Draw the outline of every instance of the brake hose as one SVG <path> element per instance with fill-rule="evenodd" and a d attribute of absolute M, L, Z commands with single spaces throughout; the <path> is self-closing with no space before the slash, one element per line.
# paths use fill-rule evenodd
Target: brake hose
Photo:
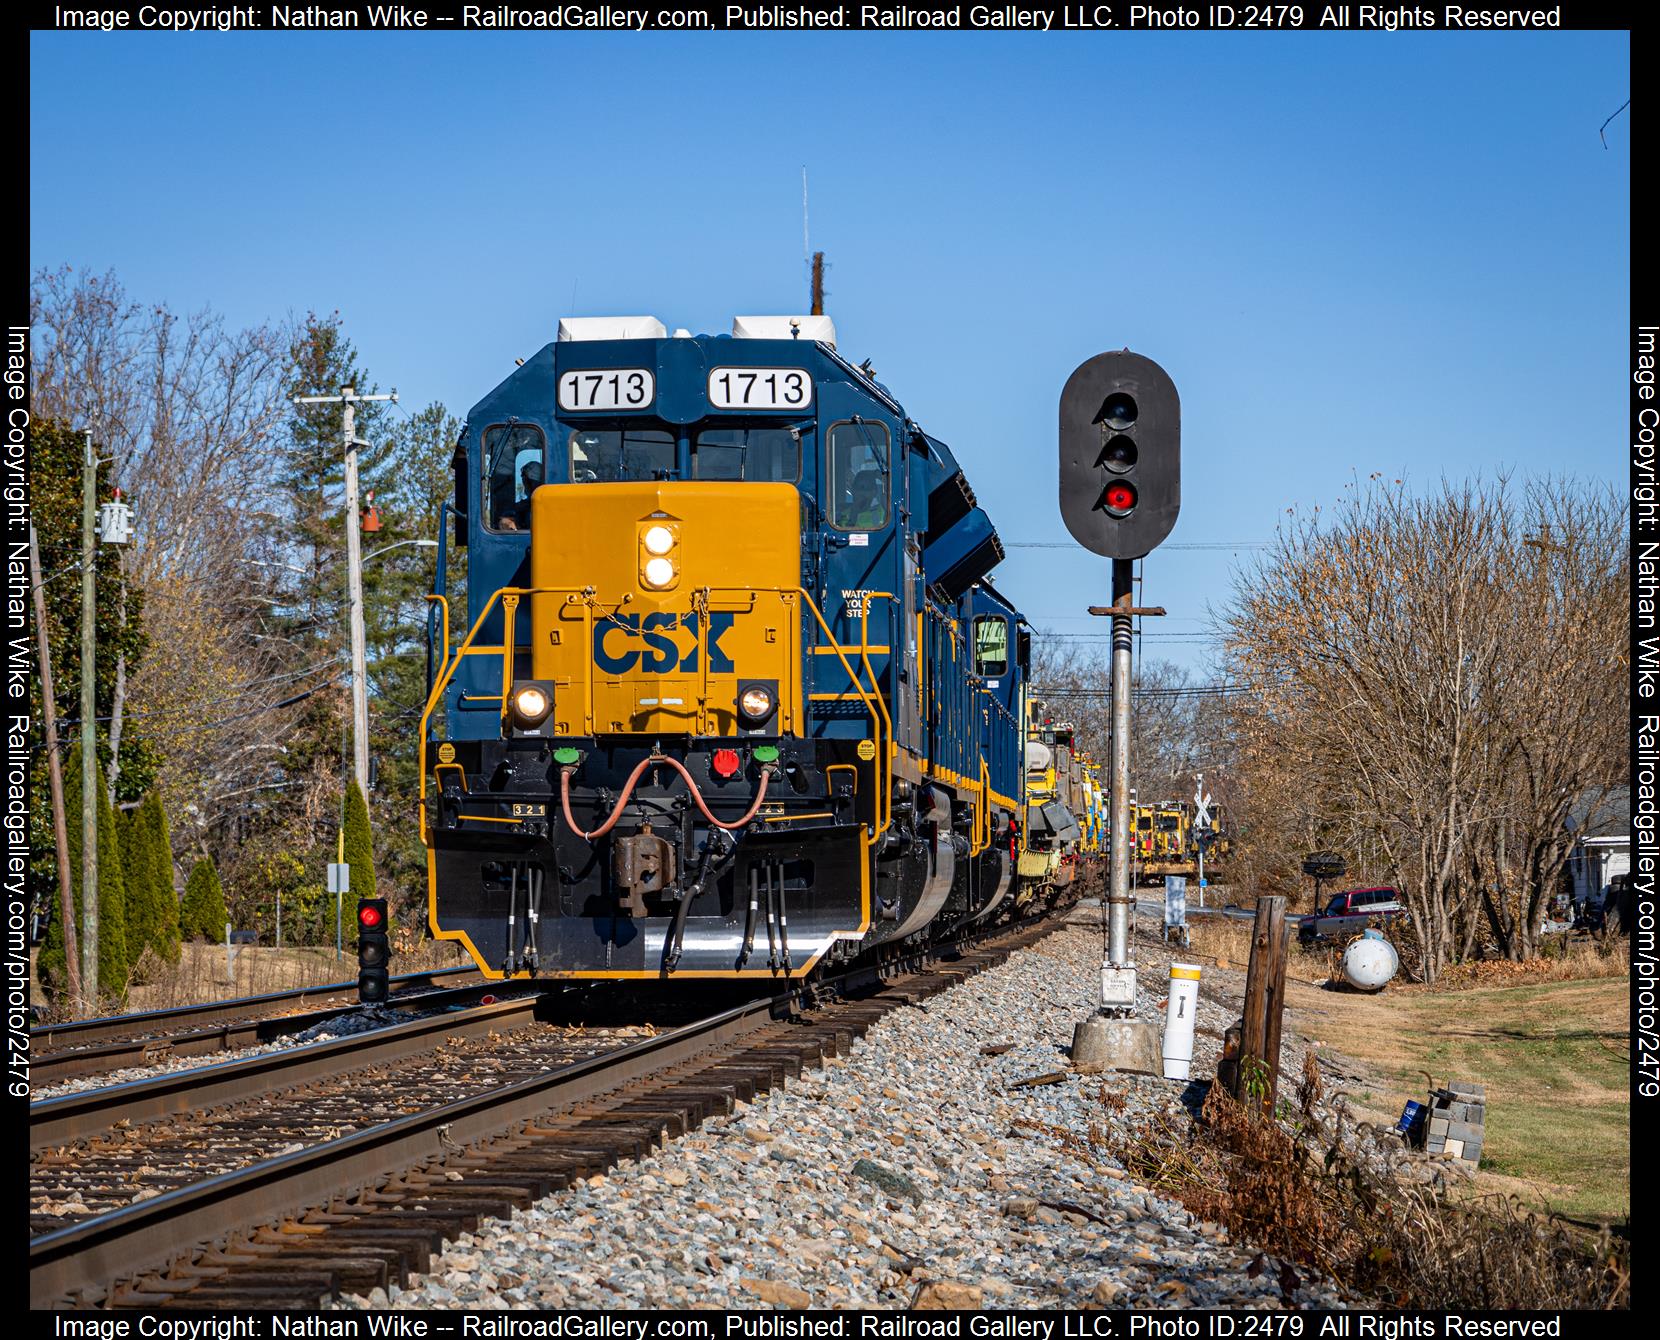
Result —
<path fill-rule="evenodd" d="M 561 769 L 560 799 L 564 818 L 571 831 L 583 838 L 591 841 L 607 833 L 618 821 L 639 779 L 647 768 L 659 764 L 666 764 L 678 771 L 683 778 L 698 809 L 713 827 L 730 831 L 741 829 L 751 822 L 764 801 L 770 777 L 770 770 L 762 769 L 753 803 L 740 819 L 730 823 L 717 819 L 709 809 L 688 769 L 676 759 L 660 755 L 652 755 L 642 760 L 629 775 L 620 796 L 607 820 L 594 830 L 584 831 L 576 824 L 570 808 L 570 779 L 576 768 L 572 764 Z"/>

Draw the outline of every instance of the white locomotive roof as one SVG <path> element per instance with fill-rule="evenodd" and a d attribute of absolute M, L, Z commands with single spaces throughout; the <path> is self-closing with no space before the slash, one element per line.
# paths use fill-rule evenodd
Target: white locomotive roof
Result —
<path fill-rule="evenodd" d="M 734 316 L 732 334 L 736 338 L 775 339 L 804 339 L 824 343 L 834 348 L 837 339 L 832 319 L 825 315 Z"/>
<path fill-rule="evenodd" d="M 662 339 L 668 334 L 662 322 L 652 315 L 634 316 L 588 317 L 562 317 L 558 324 L 557 341 L 579 341 L 639 339 Z"/>

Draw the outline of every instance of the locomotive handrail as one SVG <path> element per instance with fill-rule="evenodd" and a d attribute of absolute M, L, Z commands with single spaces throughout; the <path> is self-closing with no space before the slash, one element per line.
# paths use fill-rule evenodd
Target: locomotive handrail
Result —
<path fill-rule="evenodd" d="M 975 817 L 974 831 L 971 837 L 971 858 L 983 853 L 992 843 L 990 768 L 982 754 L 980 761 L 980 789 Z"/>
<path fill-rule="evenodd" d="M 584 597 L 585 612 L 591 619 L 593 603 L 591 588 L 559 587 L 503 588 L 493 592 L 452 657 L 448 653 L 447 600 L 444 604 L 446 656 L 424 708 L 419 725 L 419 806 L 423 831 L 426 825 L 427 760 L 430 720 L 464 659 L 471 655 L 485 655 L 500 651 L 503 657 L 503 708 L 511 692 L 517 607 L 523 597 L 541 595 Z M 879 756 L 889 765 L 877 771 L 876 812 L 872 836 L 877 838 L 891 826 L 891 757 L 894 746 L 891 720 L 869 657 L 868 628 L 869 599 L 895 599 L 890 592 L 870 592 L 861 615 L 861 663 L 870 677 L 871 689 L 867 690 L 810 594 L 802 587 L 706 587 L 696 588 L 703 598 L 701 606 L 693 600 L 701 620 L 706 621 L 708 595 L 741 592 L 800 596 L 815 619 L 870 716 Z M 504 626 L 502 647 L 474 648 L 474 641 L 499 599 L 504 607 Z M 591 713 L 593 685 L 591 664 L 585 682 Z M 703 697 L 707 699 L 707 658 L 703 658 Z"/>
<path fill-rule="evenodd" d="M 424 599 L 430 604 L 434 602 L 439 604 L 441 612 L 441 646 L 442 656 L 434 680 L 435 684 L 443 679 L 448 665 L 450 637 L 450 612 L 447 597 L 439 593 L 427 593 Z"/>
<path fill-rule="evenodd" d="M 880 821 L 876 836 L 880 837 L 891 824 L 891 801 L 893 758 L 896 751 L 892 721 L 880 691 L 880 685 L 869 659 L 868 616 L 871 602 L 877 598 L 896 599 L 891 592 L 867 592 L 861 607 L 860 620 L 862 664 L 871 681 L 873 695 L 881 713 L 882 725 L 888 736 L 888 749 L 882 751 L 880 739 L 877 740 L 878 754 L 886 765 L 879 773 Z"/>

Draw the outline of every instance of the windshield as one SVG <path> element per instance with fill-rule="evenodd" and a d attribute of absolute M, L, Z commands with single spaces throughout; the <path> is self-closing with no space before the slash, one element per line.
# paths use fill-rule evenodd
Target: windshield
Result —
<path fill-rule="evenodd" d="M 826 493 L 830 525 L 843 530 L 869 530 L 886 526 L 889 514 L 889 439 L 887 427 L 880 422 L 858 421 L 833 424 L 827 436 L 828 482 Z"/>
<path fill-rule="evenodd" d="M 982 616 L 975 621 L 977 672 L 983 676 L 998 677 L 1007 672 L 1008 626 L 1006 619 L 996 616 Z"/>
<path fill-rule="evenodd" d="M 692 475 L 697 479 L 775 482 L 794 482 L 799 478 L 801 453 L 799 432 L 786 428 L 754 427 L 709 429 L 699 433 L 694 442 Z"/>
<path fill-rule="evenodd" d="M 541 430 L 533 425 L 519 423 L 490 426 L 483 435 L 483 454 L 486 527 L 496 531 L 527 531 L 530 527 L 530 495 L 544 480 L 544 440 Z"/>
<path fill-rule="evenodd" d="M 675 440 L 669 432 L 655 429 L 598 430 L 583 429 L 571 432 L 570 440 L 570 480 L 574 483 L 637 481 L 668 478 L 675 470 Z"/>

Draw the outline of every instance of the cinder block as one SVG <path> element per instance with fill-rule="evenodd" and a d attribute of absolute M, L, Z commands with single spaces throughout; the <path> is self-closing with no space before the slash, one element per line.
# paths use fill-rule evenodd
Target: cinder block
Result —
<path fill-rule="evenodd" d="M 1465 1141 L 1461 1157 L 1472 1164 L 1479 1164 L 1483 1145 L 1483 1141 L 1478 1140 L 1474 1141 Z"/>
<path fill-rule="evenodd" d="M 1445 1142 L 1444 1152 L 1453 1157 L 1462 1157 L 1464 1150 L 1464 1141 L 1455 1139 L 1450 1139 Z"/>
<path fill-rule="evenodd" d="M 1446 1135 L 1449 1141 L 1481 1140 L 1484 1133 L 1484 1127 L 1457 1122 L 1453 1122 L 1448 1125 Z"/>
<path fill-rule="evenodd" d="M 1444 1136 L 1432 1135 L 1426 1141 L 1425 1148 L 1427 1153 L 1438 1153 L 1443 1151 L 1445 1143 Z"/>
<path fill-rule="evenodd" d="M 1484 1099 L 1485 1093 L 1484 1086 L 1476 1083 L 1455 1081 L 1448 1083 L 1447 1087 L 1452 1093 L 1468 1095 L 1478 1100 Z"/>
<path fill-rule="evenodd" d="M 1443 1137 L 1447 1134 L 1450 1123 L 1446 1117 L 1434 1116 L 1429 1121 L 1428 1128 L 1432 1136 L 1439 1136 Z"/>

